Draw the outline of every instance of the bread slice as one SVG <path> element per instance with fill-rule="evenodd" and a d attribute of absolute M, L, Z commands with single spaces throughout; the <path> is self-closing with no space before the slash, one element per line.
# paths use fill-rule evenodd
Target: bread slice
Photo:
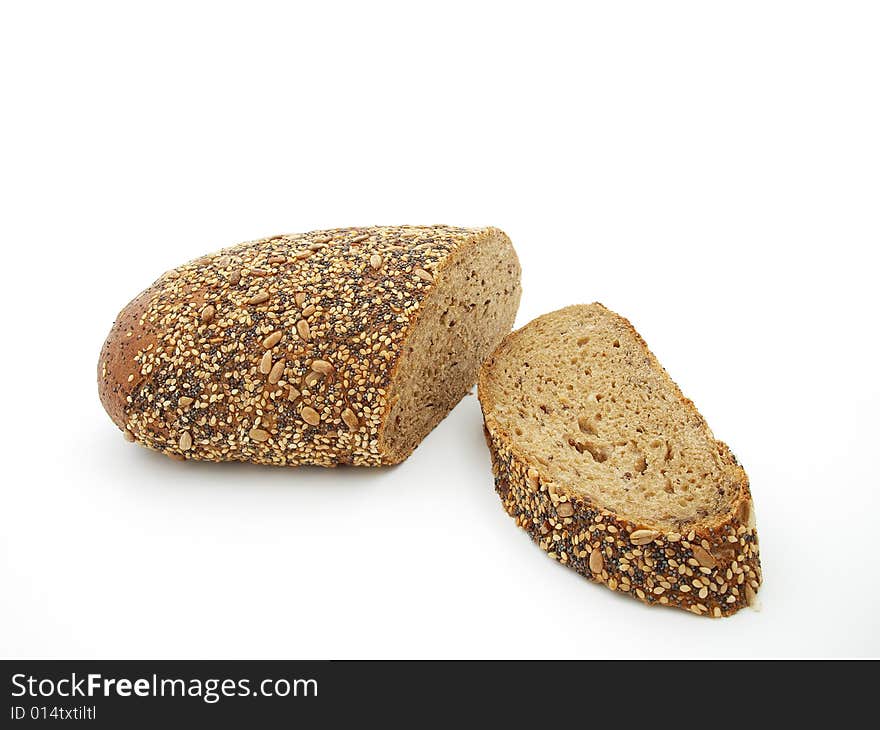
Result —
<path fill-rule="evenodd" d="M 652 604 L 675 606 L 713 617 L 728 615 L 753 602 L 762 579 L 753 511 L 747 476 L 727 446 L 716 439 L 690 400 L 686 399 L 628 321 L 597 303 L 569 307 L 540 317 L 507 336 L 480 370 L 479 391 L 497 490 L 507 511 L 550 556 L 593 580 Z"/>
<path fill-rule="evenodd" d="M 471 229 L 446 226 L 395 226 L 340 229 L 276 236 L 242 244 L 201 257 L 166 273 L 122 310 L 104 344 L 98 366 L 99 394 L 106 411 L 128 439 L 177 459 L 251 462 L 276 465 L 388 465 L 403 461 L 476 382 L 478 368 L 512 326 L 520 298 L 520 264 L 508 237 L 496 228 Z"/>

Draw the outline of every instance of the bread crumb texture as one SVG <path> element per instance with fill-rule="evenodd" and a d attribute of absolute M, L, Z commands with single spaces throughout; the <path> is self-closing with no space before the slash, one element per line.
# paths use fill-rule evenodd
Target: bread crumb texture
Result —
<path fill-rule="evenodd" d="M 377 465 L 402 461 L 474 383 L 479 365 L 510 329 L 519 301 L 519 264 L 508 237 L 496 228 L 474 229 L 444 226 L 400 226 L 340 229 L 275 236 L 230 247 L 192 261 L 166 273 L 120 312 L 102 349 L 98 367 L 99 394 L 106 410 L 127 439 L 175 458 L 215 461 L 235 460 L 277 465 Z M 445 352 L 451 369 L 432 373 L 444 385 L 443 396 L 426 402 L 413 394 L 408 373 L 432 353 L 416 352 L 411 343 Z M 441 315 L 457 320 L 454 328 L 439 320 Z M 389 415 L 397 405 L 394 426 L 389 429 Z"/>
<path fill-rule="evenodd" d="M 747 476 L 725 443 L 715 440 L 704 419 L 663 369 L 629 322 L 600 304 L 572 306 L 540 317 L 505 338 L 480 371 L 479 394 L 497 490 L 506 510 L 551 557 L 593 580 L 652 605 L 676 606 L 701 616 L 722 617 L 753 603 L 762 580 L 754 511 Z"/>

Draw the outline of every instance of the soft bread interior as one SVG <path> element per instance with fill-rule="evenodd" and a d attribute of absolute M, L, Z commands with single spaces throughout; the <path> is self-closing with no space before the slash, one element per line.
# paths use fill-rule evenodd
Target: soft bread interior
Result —
<path fill-rule="evenodd" d="M 419 317 L 408 335 L 389 390 L 390 411 L 383 437 L 392 462 L 403 460 L 462 398 L 475 383 L 479 366 L 491 353 L 512 327 L 521 295 L 519 262 L 508 238 L 499 231 L 489 229 L 474 242 L 453 254 L 438 273 L 435 286 L 422 303 Z"/>
<path fill-rule="evenodd" d="M 541 317 L 508 338 L 487 366 L 491 372 L 480 381 L 486 392 L 479 393 L 489 420 L 506 433 L 517 453 L 537 467 L 542 477 L 625 517 L 672 530 L 729 512 L 746 477 L 724 444 L 717 442 L 703 419 L 682 394 L 626 320 L 597 304 L 569 308 Z"/>

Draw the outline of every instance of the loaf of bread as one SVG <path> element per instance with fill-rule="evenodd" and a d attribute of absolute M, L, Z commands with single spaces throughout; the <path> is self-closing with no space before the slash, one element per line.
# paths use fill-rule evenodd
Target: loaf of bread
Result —
<path fill-rule="evenodd" d="M 508 513 L 550 556 L 589 578 L 654 605 L 670 605 L 713 617 L 726 616 L 753 602 L 762 579 L 753 509 L 747 476 L 727 446 L 716 439 L 690 400 L 685 398 L 628 321 L 598 304 L 569 307 L 543 316 L 507 336 L 479 372 L 479 394 L 497 490 Z"/>
<path fill-rule="evenodd" d="M 271 237 L 234 246 L 202 257 L 168 272 L 121 310 L 102 349 L 98 367 L 99 393 L 106 412 L 129 440 L 179 459 L 244 461 L 276 465 L 383 465 L 403 461 L 475 383 L 479 366 L 512 326 L 520 298 L 520 265 L 508 237 L 498 229 L 402 226 L 340 229 Z"/>

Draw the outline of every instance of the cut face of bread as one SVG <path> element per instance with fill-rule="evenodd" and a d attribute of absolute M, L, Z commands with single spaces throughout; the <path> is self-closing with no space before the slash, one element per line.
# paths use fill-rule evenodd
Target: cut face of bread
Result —
<path fill-rule="evenodd" d="M 479 245 L 465 247 L 452 256 L 440 271 L 437 284 L 422 303 L 416 324 L 403 344 L 403 350 L 390 389 L 390 412 L 381 439 L 388 453 L 402 460 L 439 423 L 475 383 L 480 364 L 491 354 L 503 335 L 509 332 L 515 318 L 521 293 L 519 264 L 508 238 L 502 234 L 483 237 Z"/>
<path fill-rule="evenodd" d="M 629 322 L 598 304 L 569 307 L 539 318 L 506 338 L 481 370 L 479 394 L 499 492 L 509 512 L 553 555 L 588 576 L 650 602 L 682 606 L 697 613 L 725 615 L 750 602 L 761 581 L 748 478 L 725 444 L 715 440 L 707 424 L 663 369 Z"/>
<path fill-rule="evenodd" d="M 471 229 L 448 226 L 390 226 L 341 229 L 275 236 L 234 246 L 202 257 L 166 273 L 122 310 L 105 342 L 98 365 L 99 394 L 106 410 L 128 439 L 178 459 L 251 462 L 278 465 L 380 465 L 401 462 L 475 383 L 478 367 L 512 326 L 520 298 L 520 266 L 508 236 L 496 228 Z"/>

